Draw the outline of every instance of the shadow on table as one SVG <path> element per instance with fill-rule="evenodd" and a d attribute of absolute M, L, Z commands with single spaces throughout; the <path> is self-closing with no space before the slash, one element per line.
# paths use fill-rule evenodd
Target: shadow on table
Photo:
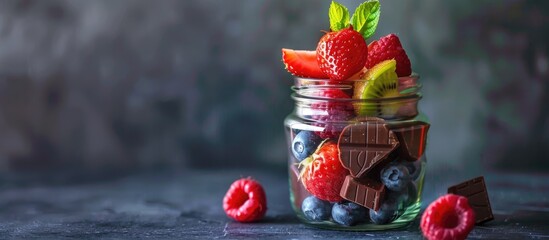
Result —
<path fill-rule="evenodd" d="M 299 219 L 293 214 L 285 214 L 283 215 L 271 216 L 267 216 L 259 223 L 274 224 L 295 224 L 300 223 Z"/>

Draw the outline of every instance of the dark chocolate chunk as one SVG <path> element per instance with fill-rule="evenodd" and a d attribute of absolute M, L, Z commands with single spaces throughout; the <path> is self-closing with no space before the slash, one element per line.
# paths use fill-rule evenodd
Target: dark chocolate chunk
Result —
<path fill-rule="evenodd" d="M 385 186 L 381 183 L 368 178 L 358 179 L 354 178 L 350 175 L 347 175 L 345 179 L 340 192 L 340 196 L 347 200 L 353 202 L 370 209 L 377 211 L 381 205 L 381 202 L 384 196 L 385 192 Z"/>
<path fill-rule="evenodd" d="M 494 219 L 484 179 L 485 178 L 481 176 L 456 185 L 452 186 L 448 189 L 448 193 L 464 196 L 468 198 L 469 204 L 475 212 L 475 219 L 476 224 L 480 224 Z"/>
<path fill-rule="evenodd" d="M 409 161 L 415 161 L 419 159 L 423 154 L 425 150 L 426 141 L 427 135 L 430 125 L 424 122 L 415 122 L 399 126 L 391 126 L 391 131 L 393 131 L 397 137 L 400 145 L 398 150 L 400 156 Z"/>
<path fill-rule="evenodd" d="M 383 119 L 375 118 L 371 118 L 364 122 L 350 125 L 346 127 L 341 134 L 338 142 L 338 146 L 340 154 L 340 159 L 344 167 L 348 169 L 353 177 L 361 178 L 365 176 L 367 172 L 383 161 L 386 160 L 391 152 L 396 149 L 399 144 L 397 138 L 393 132 L 389 130 Z"/>

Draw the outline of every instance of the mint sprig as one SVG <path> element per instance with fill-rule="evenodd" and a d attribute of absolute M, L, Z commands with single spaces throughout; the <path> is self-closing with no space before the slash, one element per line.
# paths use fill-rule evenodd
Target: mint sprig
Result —
<path fill-rule="evenodd" d="M 367 1 L 358 6 L 353 15 L 351 21 L 351 25 L 352 23 L 354 29 L 360 33 L 366 40 L 373 35 L 377 27 L 378 22 L 380 14 L 380 4 L 378 0 L 370 0 L 372 1 Z"/>
<path fill-rule="evenodd" d="M 333 31 L 338 31 L 348 27 L 350 23 L 350 16 L 349 12 L 347 8 L 341 4 L 334 1 L 333 0 L 329 8 L 330 29 Z"/>
<path fill-rule="evenodd" d="M 380 5 L 379 0 L 368 0 L 357 7 L 351 19 L 349 16 L 349 12 L 347 8 L 341 4 L 334 1 L 332 1 L 329 9 L 330 29 L 333 31 L 338 31 L 348 27 L 351 24 L 354 30 L 358 32 L 363 36 L 365 40 L 372 36 L 376 30 L 379 19 L 380 13 Z"/>

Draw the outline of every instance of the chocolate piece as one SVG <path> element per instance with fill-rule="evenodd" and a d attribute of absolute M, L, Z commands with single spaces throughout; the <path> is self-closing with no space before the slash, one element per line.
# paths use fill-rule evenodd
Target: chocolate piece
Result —
<path fill-rule="evenodd" d="M 464 196 L 468 198 L 469 204 L 475 212 L 475 219 L 476 224 L 483 223 L 494 219 L 484 179 L 485 178 L 481 176 L 456 185 L 452 186 L 448 188 L 448 193 Z"/>
<path fill-rule="evenodd" d="M 415 161 L 419 159 L 423 154 L 425 150 L 426 140 L 428 130 L 430 126 L 428 123 L 422 122 L 413 122 L 413 123 L 397 126 L 391 127 L 391 131 L 393 131 L 397 137 L 400 144 L 399 150 L 399 155 L 405 159 L 409 161 Z"/>
<path fill-rule="evenodd" d="M 362 179 L 358 179 L 354 178 L 350 175 L 347 175 L 345 179 L 340 192 L 340 196 L 347 200 L 353 202 L 370 209 L 377 211 L 381 205 L 381 200 L 383 199 L 385 192 L 385 187 L 382 183 L 366 178 Z"/>
<path fill-rule="evenodd" d="M 388 129 L 383 119 L 375 118 L 371 118 L 364 122 L 350 125 L 346 127 L 341 134 L 338 142 L 338 146 L 340 154 L 340 159 L 344 167 L 348 169 L 353 177 L 359 178 L 364 177 L 366 173 L 388 157 L 391 152 L 396 149 L 399 143 L 394 133 Z"/>

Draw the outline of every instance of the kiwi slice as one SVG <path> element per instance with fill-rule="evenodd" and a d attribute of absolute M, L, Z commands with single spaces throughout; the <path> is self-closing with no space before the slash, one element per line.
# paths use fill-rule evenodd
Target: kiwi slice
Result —
<path fill-rule="evenodd" d="M 363 78 L 364 81 L 360 81 L 355 83 L 353 98 L 356 99 L 378 99 L 396 97 L 400 95 L 398 88 L 398 77 L 395 71 L 396 69 L 396 60 L 387 60 L 379 63 L 367 71 Z M 355 111 L 358 116 L 363 116 L 387 118 L 393 118 L 396 114 L 401 104 L 396 103 L 384 102 L 377 101 L 379 102 L 367 102 L 355 103 Z"/>

